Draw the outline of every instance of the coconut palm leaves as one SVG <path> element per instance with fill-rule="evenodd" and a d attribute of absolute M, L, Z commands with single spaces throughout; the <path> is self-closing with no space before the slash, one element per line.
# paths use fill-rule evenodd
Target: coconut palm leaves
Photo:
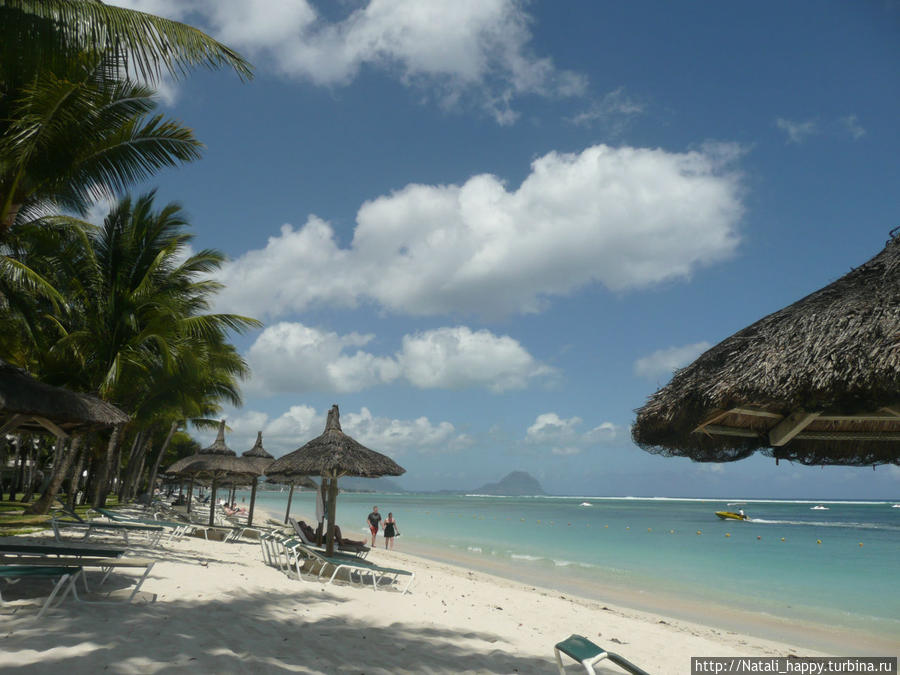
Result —
<path fill-rule="evenodd" d="M 155 106 L 152 90 L 143 86 L 106 77 L 110 66 L 106 57 L 92 58 L 83 55 L 67 66 L 64 72 L 42 71 L 11 100 L 4 100 L 0 107 L 6 109 L 0 127 L 0 234 L 18 222 L 24 222 L 60 208 L 83 214 L 96 199 L 112 199 L 129 186 L 154 174 L 159 170 L 198 158 L 201 146 L 189 129 L 159 115 L 148 116 Z"/>
<path fill-rule="evenodd" d="M 216 269 L 224 260 L 222 253 L 206 249 L 190 256 L 188 247 L 192 236 L 184 231 L 186 223 L 178 204 L 169 204 L 158 210 L 154 209 L 154 194 L 150 193 L 135 200 L 126 197 L 112 210 L 102 226 L 89 239 L 89 245 L 70 270 L 71 276 L 59 282 L 68 284 L 67 295 L 70 299 L 71 319 L 67 324 L 59 323 L 60 337 L 51 349 L 80 364 L 90 377 L 91 390 L 109 400 L 121 400 L 135 395 L 133 385 L 155 370 L 174 372 L 187 351 L 230 347 L 224 339 L 231 330 L 240 331 L 260 325 L 255 320 L 236 315 L 207 313 L 211 298 L 219 285 L 201 276 Z M 234 371 L 243 375 L 243 365 Z"/>
<path fill-rule="evenodd" d="M 125 60 L 128 69 L 145 81 L 155 81 L 163 71 L 178 78 L 196 65 L 209 68 L 232 67 L 242 79 L 252 78 L 251 66 L 239 54 L 195 28 L 184 24 L 134 10 L 106 5 L 96 0 L 0 0 L 0 62 L 13 65 L 18 71 L 32 73 L 41 68 L 55 68 L 76 54 L 86 52 L 112 51 Z"/>

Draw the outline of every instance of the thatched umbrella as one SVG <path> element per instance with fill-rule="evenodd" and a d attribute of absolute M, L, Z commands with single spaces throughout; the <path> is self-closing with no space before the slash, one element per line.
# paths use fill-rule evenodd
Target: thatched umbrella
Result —
<path fill-rule="evenodd" d="M 263 475 L 274 460 L 273 456 L 265 450 L 262 444 L 262 432 L 259 430 L 256 442 L 252 448 L 242 454 L 243 461 L 250 466 L 257 472 L 252 482 L 251 495 L 251 500 L 248 515 L 248 526 L 252 525 L 258 481 L 256 476 Z"/>
<path fill-rule="evenodd" d="M 60 438 L 67 438 L 71 433 L 82 432 L 124 424 L 129 421 L 129 417 L 118 408 L 94 396 L 74 392 L 41 382 L 20 369 L 0 360 L 0 434 L 8 433 L 17 429 L 44 432 L 48 431 Z"/>
<path fill-rule="evenodd" d="M 216 440 L 208 447 L 189 457 L 177 461 L 170 466 L 166 473 L 192 477 L 205 477 L 211 479 L 210 512 L 209 525 L 213 527 L 214 523 L 217 490 L 220 479 L 230 477 L 237 479 L 254 480 L 260 473 L 255 473 L 255 469 L 242 458 L 238 458 L 234 452 L 227 447 L 224 438 L 225 421 L 221 420 L 219 426 Z M 190 491 L 188 504 L 190 505 Z"/>
<path fill-rule="evenodd" d="M 342 432 L 339 420 L 339 408 L 334 404 L 328 414 L 325 430 L 322 434 L 297 450 L 276 460 L 266 472 L 269 477 L 277 479 L 289 479 L 294 476 L 320 475 L 323 482 L 327 481 L 328 497 L 327 511 L 328 515 L 327 554 L 332 555 L 334 547 L 334 528 L 339 476 L 359 476 L 363 477 L 396 476 L 403 474 L 405 470 L 388 457 L 365 447 Z"/>
<path fill-rule="evenodd" d="M 757 452 L 810 465 L 852 465 L 900 464 L 900 237 L 893 233 L 883 252 L 829 285 L 738 332 L 705 352 L 693 363 L 676 373 L 669 384 L 655 393 L 638 412 L 632 431 L 634 441 L 647 451 L 670 456 L 688 456 L 696 461 L 721 462 L 741 459 Z"/>

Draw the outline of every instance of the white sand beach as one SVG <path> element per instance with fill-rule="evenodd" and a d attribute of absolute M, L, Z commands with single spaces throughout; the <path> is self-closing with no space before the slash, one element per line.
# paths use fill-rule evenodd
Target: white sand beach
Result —
<path fill-rule="evenodd" d="M 0 670 L 27 673 L 182 673 L 554 673 L 553 644 L 577 632 L 624 656 L 651 673 L 689 673 L 691 656 L 756 656 L 817 655 L 811 650 L 605 603 L 591 601 L 395 551 L 373 550 L 369 557 L 374 562 L 415 571 L 416 579 L 409 593 L 338 583 L 330 585 L 293 579 L 263 562 L 259 544 L 247 540 L 234 544 L 187 537 L 154 550 L 137 541 L 132 553 L 158 560 L 139 597 L 130 605 L 87 605 L 68 600 L 36 623 L 36 604 L 15 601 L 2 607 L 4 632 L 0 645 Z M 599 664 L 598 673 L 622 672 L 617 666 Z M 569 662 L 569 671 L 578 672 L 575 662 Z"/>

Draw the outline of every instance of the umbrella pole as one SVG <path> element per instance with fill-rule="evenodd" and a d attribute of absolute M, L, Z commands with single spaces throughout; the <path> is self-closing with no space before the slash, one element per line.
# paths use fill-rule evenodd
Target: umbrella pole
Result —
<path fill-rule="evenodd" d="M 336 511 L 337 485 L 337 477 L 332 477 L 329 486 L 327 511 L 328 515 L 327 543 L 326 556 L 332 556 L 334 551 L 334 534 Z"/>
<path fill-rule="evenodd" d="M 323 508 L 327 507 L 327 497 L 328 479 L 321 477 L 321 485 L 317 489 L 320 495 L 325 495 L 325 504 L 323 504 Z M 318 522 L 316 530 L 316 545 L 321 546 L 323 542 L 324 533 L 322 528 L 323 522 Z M 327 519 L 327 511 L 322 516 Z M 317 494 L 317 499 L 320 497 Z"/>
<path fill-rule="evenodd" d="M 191 477 L 189 481 L 188 493 L 187 498 L 187 512 L 189 516 L 191 509 L 192 500 L 193 484 L 193 477 Z"/>
<path fill-rule="evenodd" d="M 293 482 L 290 486 L 289 496 L 288 498 L 287 507 L 284 520 L 284 523 L 287 524 L 290 515 L 290 511 L 292 499 L 294 488 Z"/>
<path fill-rule="evenodd" d="M 248 527 L 252 525 L 253 521 L 254 509 L 258 480 L 257 478 L 253 478 L 253 481 L 251 491 L 251 500 L 249 508 L 248 517 Z"/>
<path fill-rule="evenodd" d="M 217 476 L 213 474 L 213 477 L 211 489 L 210 506 L 209 527 L 213 527 L 214 525 L 216 502 L 217 480 Z"/>

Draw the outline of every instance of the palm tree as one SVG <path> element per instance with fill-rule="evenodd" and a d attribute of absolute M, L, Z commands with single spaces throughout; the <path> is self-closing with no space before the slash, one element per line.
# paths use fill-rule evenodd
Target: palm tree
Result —
<path fill-rule="evenodd" d="M 39 197 L 83 215 L 85 204 L 100 196 L 110 197 L 167 165 L 196 158 L 199 146 L 187 130 L 157 117 L 138 125 L 135 120 L 150 111 L 152 90 L 134 83 L 156 82 L 164 71 L 178 78 L 197 65 L 213 68 L 230 65 L 243 80 L 252 76 L 249 64 L 235 52 L 190 26 L 133 10 L 105 5 L 97 0 L 0 0 L 0 239 L 12 227 L 19 212 L 31 198 Z M 144 143 L 149 138 L 156 140 L 152 148 Z"/>
<path fill-rule="evenodd" d="M 229 333 L 261 325 L 256 320 L 237 315 L 208 313 L 211 297 L 221 286 L 207 277 L 225 260 L 220 252 L 208 249 L 186 256 L 192 235 L 183 230 L 187 224 L 177 203 L 155 209 L 153 191 L 134 200 L 126 196 L 112 210 L 100 228 L 74 240 L 85 243 L 81 251 L 69 257 L 64 268 L 43 270 L 54 275 L 53 284 L 67 300 L 66 311 L 49 318 L 40 331 L 41 337 L 52 336 L 52 344 L 42 346 L 45 379 L 95 394 L 141 416 L 133 423 L 138 427 L 171 415 L 176 403 L 182 419 L 211 411 L 219 400 L 240 401 L 236 380 L 247 373 L 246 365 L 226 339 Z M 105 500 L 106 478 L 112 468 L 118 436 L 114 436 L 100 464 L 95 503 Z M 185 388 L 183 400 L 164 400 L 160 391 L 171 385 Z"/>

